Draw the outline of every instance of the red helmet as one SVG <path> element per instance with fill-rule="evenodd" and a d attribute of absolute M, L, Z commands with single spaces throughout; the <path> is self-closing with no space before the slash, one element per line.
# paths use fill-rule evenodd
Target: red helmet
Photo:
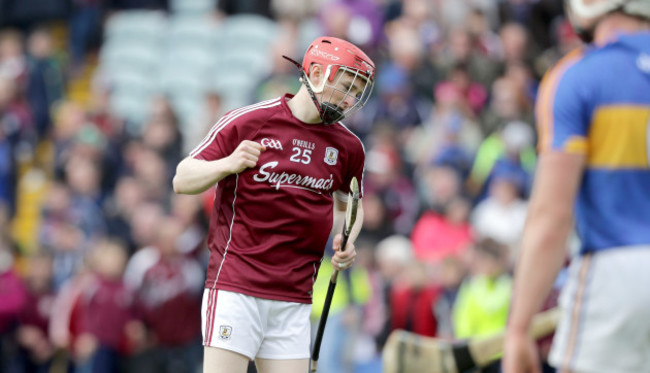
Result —
<path fill-rule="evenodd" d="M 375 73 L 375 64 L 366 54 L 353 44 L 345 40 L 333 37 L 320 37 L 313 41 L 307 49 L 302 62 L 302 67 L 308 76 L 312 63 L 320 64 L 325 68 L 332 64 L 332 70 L 328 78 L 331 82 L 333 80 L 339 67 L 343 66 L 360 72 L 371 81 L 374 81 Z"/>
<path fill-rule="evenodd" d="M 367 103 L 374 85 L 375 71 L 375 66 L 371 59 L 362 51 L 352 44 L 344 40 L 332 37 L 320 37 L 310 44 L 304 56 L 302 66 L 288 57 L 284 57 L 298 66 L 301 71 L 301 80 L 305 85 L 315 104 L 323 123 L 329 124 L 336 122 L 357 111 Z M 309 78 L 309 74 L 312 64 L 320 64 L 323 70 L 325 78 L 318 87 L 314 86 Z M 316 93 L 324 93 L 325 86 L 329 88 L 329 97 L 323 96 L 317 98 Z M 348 74 L 337 74 L 339 70 Z"/>

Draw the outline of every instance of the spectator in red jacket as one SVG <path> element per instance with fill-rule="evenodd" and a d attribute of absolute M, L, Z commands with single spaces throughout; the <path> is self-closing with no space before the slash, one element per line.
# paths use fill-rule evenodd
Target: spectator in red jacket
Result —
<path fill-rule="evenodd" d="M 437 334 L 438 324 L 434 312 L 434 306 L 440 295 L 441 291 L 439 287 L 432 282 L 428 267 L 423 263 L 418 261 L 414 261 L 406 269 L 404 275 L 404 279 L 393 287 L 390 297 L 390 310 L 391 330 L 402 329 L 426 336 L 434 336 Z"/>
<path fill-rule="evenodd" d="M 455 197 L 444 206 L 444 211 L 442 214 L 432 211 L 425 212 L 416 223 L 411 235 L 415 256 L 420 260 L 433 263 L 438 263 L 447 256 L 455 256 L 462 255 L 472 243 L 472 236 L 471 227 L 468 221 L 468 215 L 470 210 L 470 206 L 468 201 L 461 197 Z"/>

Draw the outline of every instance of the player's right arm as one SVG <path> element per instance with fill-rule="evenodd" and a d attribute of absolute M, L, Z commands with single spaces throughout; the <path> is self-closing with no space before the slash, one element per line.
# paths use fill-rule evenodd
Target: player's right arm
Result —
<path fill-rule="evenodd" d="M 261 153 L 267 149 L 264 146 L 256 142 L 248 140 L 243 140 L 238 146 L 229 156 L 219 159 L 211 161 L 196 159 L 190 156 L 181 161 L 176 169 L 176 173 L 173 179 L 173 187 L 176 194 L 199 194 L 206 190 L 224 178 L 232 174 L 237 174 L 248 168 L 255 167 Z"/>
<path fill-rule="evenodd" d="M 588 111 L 590 96 L 583 94 L 589 90 L 584 88 L 592 80 L 586 79 L 578 64 L 583 55 L 578 51 L 567 56 L 545 76 L 541 84 L 536 105 L 536 117 L 539 130 L 539 159 L 522 239 L 522 245 L 515 272 L 515 277 L 501 370 L 507 373 L 523 373 L 540 372 L 539 357 L 534 343 L 528 332 L 534 315 L 539 311 L 565 261 L 567 254 L 566 243 L 573 224 L 573 210 L 586 164 L 588 144 L 589 121 L 584 119 L 591 116 Z"/>

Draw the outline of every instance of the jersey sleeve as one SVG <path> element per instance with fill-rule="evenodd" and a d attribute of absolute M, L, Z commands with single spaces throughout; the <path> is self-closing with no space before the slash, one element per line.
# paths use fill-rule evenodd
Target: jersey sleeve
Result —
<path fill-rule="evenodd" d="M 232 112 L 225 115 L 213 126 L 209 132 L 201 142 L 190 154 L 191 158 L 202 160 L 211 161 L 221 159 L 230 155 L 243 140 L 252 138 L 256 130 L 255 126 L 256 118 L 251 115 L 233 115 Z"/>
<path fill-rule="evenodd" d="M 359 198 L 363 197 L 363 180 L 365 165 L 365 150 L 360 140 L 355 138 L 355 142 L 352 148 L 355 149 L 351 153 L 346 174 L 340 192 L 337 196 L 343 196 L 347 197 L 350 191 L 350 184 L 353 177 L 356 177 L 359 184 Z"/>
<path fill-rule="evenodd" d="M 582 59 L 582 52 L 577 51 L 568 55 L 545 76 L 540 87 L 535 113 L 539 136 L 538 148 L 540 153 L 550 150 L 557 150 L 572 153 L 585 154 L 587 150 L 587 138 L 589 126 L 588 108 L 582 94 L 584 88 L 585 80 L 580 78 L 580 69 L 575 67 Z"/>
<path fill-rule="evenodd" d="M 198 146 L 191 151 L 190 156 L 195 159 L 210 161 L 221 159 L 231 154 L 236 148 L 240 141 L 238 141 L 238 134 L 236 129 L 236 125 L 232 125 L 231 119 L 227 113 L 214 125 Z"/>

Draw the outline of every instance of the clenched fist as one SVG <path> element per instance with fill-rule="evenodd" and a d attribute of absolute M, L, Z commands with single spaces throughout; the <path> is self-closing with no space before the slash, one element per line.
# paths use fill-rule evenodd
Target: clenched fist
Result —
<path fill-rule="evenodd" d="M 237 174 L 248 168 L 255 167 L 259 158 L 260 154 L 266 150 L 266 147 L 256 142 L 248 140 L 243 140 L 228 158 L 229 159 L 230 167 L 229 167 L 233 174 Z"/>

